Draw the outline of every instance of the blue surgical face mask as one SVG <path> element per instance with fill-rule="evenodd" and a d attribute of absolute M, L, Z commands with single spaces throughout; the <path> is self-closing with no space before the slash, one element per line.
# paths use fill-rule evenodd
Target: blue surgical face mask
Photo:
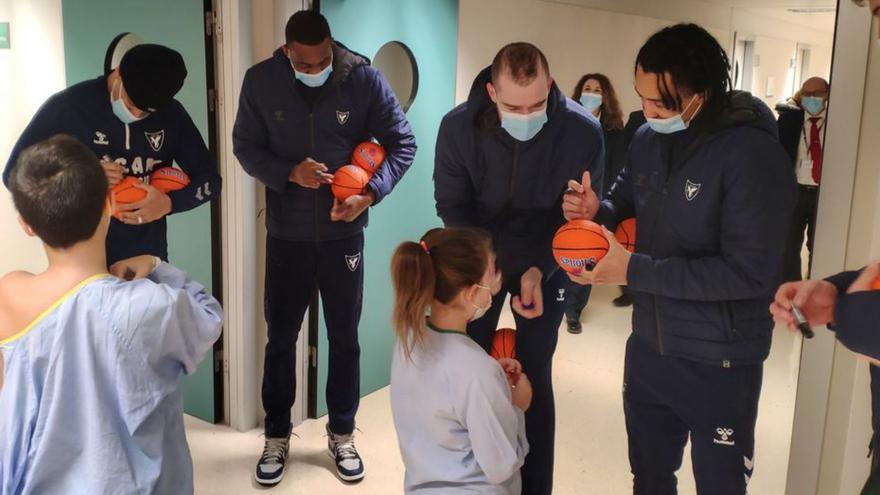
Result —
<path fill-rule="evenodd" d="M 501 126 L 505 130 L 514 138 L 520 141 L 528 141 L 535 137 L 547 122 L 548 118 L 546 112 L 546 108 L 527 114 L 510 113 L 504 111 L 499 108 L 499 112 L 501 119 Z"/>
<path fill-rule="evenodd" d="M 690 107 L 696 99 L 695 95 L 682 112 L 683 113 L 664 119 L 652 118 L 648 118 L 647 121 L 651 129 L 662 134 L 671 134 L 682 131 L 688 128 L 689 124 L 700 110 L 702 103 L 700 106 L 688 122 L 685 122 L 682 115 L 687 112 Z"/>
<path fill-rule="evenodd" d="M 825 103 L 824 99 L 820 97 L 808 96 L 804 96 L 801 100 L 801 105 L 803 109 L 812 115 L 816 115 L 820 113 L 824 110 Z"/>
<path fill-rule="evenodd" d="M 298 71 L 293 65 L 291 60 L 291 66 L 293 67 L 296 79 L 300 81 L 304 84 L 309 87 L 315 88 L 323 86 L 329 78 L 333 69 L 333 61 L 331 55 L 331 60 L 327 67 L 315 74 L 309 74 Z"/>
<path fill-rule="evenodd" d="M 584 108 L 590 112 L 592 112 L 599 108 L 603 104 L 603 99 L 602 95 L 596 93 L 588 92 L 583 92 L 580 97 L 579 101 Z"/>
<path fill-rule="evenodd" d="M 125 104 L 120 93 L 119 98 L 113 100 L 113 92 L 111 89 L 111 104 L 114 115 L 121 121 L 126 124 L 131 124 L 145 118 L 147 114 L 138 117 L 131 113 L 131 112 Z M 120 79 L 115 80 L 121 84 Z M 114 83 L 113 88 L 116 88 L 116 83 Z"/>

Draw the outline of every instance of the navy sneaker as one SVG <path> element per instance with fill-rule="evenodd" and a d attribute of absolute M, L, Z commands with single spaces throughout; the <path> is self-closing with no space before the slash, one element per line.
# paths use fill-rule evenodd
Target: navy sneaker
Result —
<path fill-rule="evenodd" d="M 336 434 L 330 431 L 329 426 L 327 424 L 328 446 L 329 454 L 334 459 L 336 466 L 339 478 L 347 482 L 358 482 L 364 478 L 365 474 L 363 463 L 355 447 L 353 433 L 346 435 Z"/>
<path fill-rule="evenodd" d="M 272 486 L 276 485 L 283 479 L 286 460 L 288 454 L 290 436 L 280 438 L 266 438 L 263 452 L 256 467 L 255 476 L 257 483 L 264 486 Z"/>

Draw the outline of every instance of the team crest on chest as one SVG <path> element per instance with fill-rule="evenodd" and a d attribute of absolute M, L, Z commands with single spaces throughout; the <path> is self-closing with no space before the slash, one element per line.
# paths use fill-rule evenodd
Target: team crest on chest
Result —
<path fill-rule="evenodd" d="M 336 113 L 337 120 L 340 125 L 345 125 L 348 121 L 350 116 L 350 112 L 344 112 L 337 110 Z"/>
<path fill-rule="evenodd" d="M 145 132 L 146 140 L 147 138 L 148 143 L 153 150 L 157 152 L 163 147 L 164 141 L 165 132 L 166 131 L 162 130 L 157 132 Z"/>
<path fill-rule="evenodd" d="M 696 198 L 699 193 L 701 188 L 701 184 L 695 183 L 687 179 L 685 188 L 686 198 L 688 201 L 692 201 Z"/>

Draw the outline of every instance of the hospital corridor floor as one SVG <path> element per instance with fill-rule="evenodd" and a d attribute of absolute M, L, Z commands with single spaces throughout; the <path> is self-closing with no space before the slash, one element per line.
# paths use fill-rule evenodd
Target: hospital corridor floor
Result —
<path fill-rule="evenodd" d="M 596 288 L 582 319 L 584 328 L 581 335 L 568 334 L 563 324 L 554 363 L 554 379 L 557 414 L 555 481 L 554 495 L 625 495 L 632 492 L 621 396 L 624 351 L 631 313 L 630 308 L 615 308 L 610 302 L 618 293 L 615 287 Z M 326 417 L 308 421 L 294 429 L 285 477 L 281 484 L 269 490 L 258 486 L 253 480 L 253 469 L 264 444 L 260 429 L 242 433 L 224 426 L 212 425 L 187 416 L 186 426 L 195 468 L 195 493 L 203 495 L 263 493 L 269 491 L 276 495 L 291 494 L 351 494 L 388 495 L 402 492 L 404 470 L 391 417 L 388 387 L 363 398 L 359 411 L 356 443 L 365 463 L 367 477 L 358 485 L 346 485 L 338 480 L 327 452 L 324 428 Z M 799 337 L 777 328 L 770 358 L 766 363 L 757 431 L 756 465 L 749 492 L 759 495 L 784 493 L 801 342 Z M 695 495 L 688 450 L 682 468 L 679 472 L 679 494 Z M 511 326 L 512 318 L 506 311 L 499 326 Z"/>

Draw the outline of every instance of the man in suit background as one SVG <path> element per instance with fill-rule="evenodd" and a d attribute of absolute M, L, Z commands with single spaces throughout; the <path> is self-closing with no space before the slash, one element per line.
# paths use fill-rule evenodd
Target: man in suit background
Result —
<path fill-rule="evenodd" d="M 791 225 L 786 250 L 784 275 L 785 281 L 794 281 L 803 279 L 801 253 L 804 242 L 804 232 L 807 231 L 807 245 L 811 258 L 815 234 L 816 213 L 819 187 L 821 179 L 824 144 L 824 128 L 829 90 L 829 83 L 820 77 L 814 77 L 805 81 L 793 100 L 798 107 L 783 109 L 780 113 L 778 120 L 779 139 L 790 157 L 795 168 L 798 182 L 798 199 Z"/>

